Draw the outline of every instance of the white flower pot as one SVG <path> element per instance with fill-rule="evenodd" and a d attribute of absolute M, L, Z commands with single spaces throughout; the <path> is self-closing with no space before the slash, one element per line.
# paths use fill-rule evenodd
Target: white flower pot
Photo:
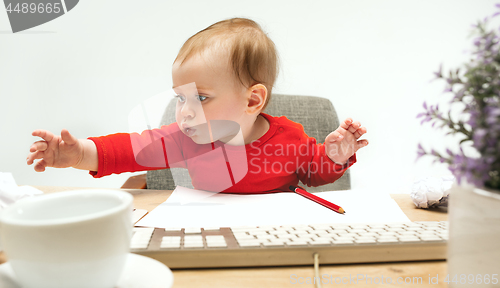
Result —
<path fill-rule="evenodd" d="M 454 185 L 450 193 L 449 208 L 449 217 L 450 231 L 448 246 L 448 275 L 438 280 L 448 282 L 449 287 L 500 287 L 500 191 L 481 189 L 466 185 Z"/>

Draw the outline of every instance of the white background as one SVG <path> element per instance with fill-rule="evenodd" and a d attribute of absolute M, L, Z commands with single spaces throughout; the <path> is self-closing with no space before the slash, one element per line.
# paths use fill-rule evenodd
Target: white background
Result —
<path fill-rule="evenodd" d="M 86 171 L 50 168 L 39 174 L 25 162 L 30 144 L 36 140 L 31 131 L 42 128 L 58 133 L 65 127 L 79 138 L 128 131 L 128 112 L 144 100 L 171 87 L 171 65 L 184 41 L 198 31 L 220 20 L 233 17 L 248 17 L 258 22 L 276 43 L 281 59 L 281 70 L 274 92 L 325 97 L 332 101 L 341 119 L 351 117 L 367 127 L 370 145 L 358 152 L 358 162 L 351 168 L 353 188 L 377 188 L 391 193 L 408 192 L 413 181 L 425 176 L 438 176 L 450 174 L 445 166 L 424 158 L 415 163 L 417 143 L 443 151 L 446 146 L 456 150 L 457 141 L 444 137 L 444 131 L 435 131 L 428 125 L 421 126 L 415 115 L 422 111 L 422 101 L 446 103 L 452 96 L 440 93 L 446 88 L 443 81 L 429 82 L 442 62 L 445 70 L 455 68 L 470 58 L 464 50 L 472 49 L 471 24 L 496 12 L 495 1 L 485 0 L 404 1 L 400 0 L 362 1 L 170 1 L 150 0 L 146 1 L 116 0 L 98 1 L 82 0 L 74 9 L 62 17 L 20 33 L 12 34 L 6 11 L 0 14 L 0 172 L 12 172 L 18 184 L 93 187 L 119 187 L 131 173 L 94 179 Z"/>

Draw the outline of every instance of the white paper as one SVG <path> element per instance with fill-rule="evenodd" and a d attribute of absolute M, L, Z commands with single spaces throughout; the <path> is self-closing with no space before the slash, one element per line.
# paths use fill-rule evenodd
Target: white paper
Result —
<path fill-rule="evenodd" d="M 451 175 L 447 176 L 441 177 L 427 177 L 414 182 L 412 186 L 410 195 L 416 207 L 421 208 L 425 208 L 443 206 L 447 206 L 449 197 L 450 190 L 452 186 L 455 181 L 455 177 Z"/>
<path fill-rule="evenodd" d="M 23 198 L 27 197 L 31 197 L 39 194 L 43 194 L 43 192 L 33 187 L 29 186 L 17 186 L 17 185 L 11 173 L 5 172 L 0 172 L 0 211 L 7 206 Z"/>
<path fill-rule="evenodd" d="M 371 193 L 365 190 L 353 190 L 318 192 L 315 195 L 342 207 L 347 213 L 339 214 L 317 203 L 292 192 L 284 192 L 268 194 L 258 194 L 248 195 L 205 192 L 181 187 L 177 187 L 167 201 L 161 204 L 138 222 L 136 226 L 167 228 L 204 227 L 226 227 L 249 226 L 314 224 L 327 223 L 380 223 L 411 222 L 389 194 Z M 212 193 L 207 198 L 202 193 Z"/>

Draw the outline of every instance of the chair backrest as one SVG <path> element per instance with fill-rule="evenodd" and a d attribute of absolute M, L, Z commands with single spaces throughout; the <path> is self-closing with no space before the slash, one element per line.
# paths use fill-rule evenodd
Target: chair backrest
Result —
<path fill-rule="evenodd" d="M 264 112 L 273 116 L 285 116 L 291 120 L 302 124 L 307 135 L 316 138 L 317 143 L 323 143 L 326 136 L 333 131 L 339 126 L 339 120 L 331 101 L 325 98 L 310 96 L 295 96 L 289 95 L 273 94 L 269 103 Z M 186 169 L 177 169 L 172 169 L 156 170 L 147 172 L 147 189 L 169 190 L 173 190 L 177 184 L 184 187 L 192 188 L 191 179 Z M 306 190 L 313 192 L 339 190 L 345 190 L 350 189 L 350 172 L 348 169 L 342 177 L 333 183 L 317 187 L 310 187 Z M 169 104 L 167 108 L 160 124 L 165 125 L 175 122 L 175 98 Z M 176 184 L 173 179 L 175 175 Z"/>

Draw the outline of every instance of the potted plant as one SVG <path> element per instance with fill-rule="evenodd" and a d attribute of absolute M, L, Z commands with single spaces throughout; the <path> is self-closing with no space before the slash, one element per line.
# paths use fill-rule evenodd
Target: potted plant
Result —
<path fill-rule="evenodd" d="M 431 122 L 433 127 L 447 130 L 447 134 L 461 135 L 456 152 L 448 149 L 443 154 L 433 149 L 427 150 L 419 143 L 417 153 L 419 157 L 430 155 L 437 161 L 448 164 L 450 170 L 457 180 L 450 193 L 449 215 L 450 231 L 448 246 L 448 275 L 444 275 L 443 280 L 453 287 L 500 287 L 500 78 L 500 30 L 488 28 L 492 18 L 500 14 L 498 12 L 474 25 L 475 37 L 473 41 L 472 59 L 461 67 L 444 74 L 441 66 L 435 74 L 437 79 L 446 81 L 446 93 L 452 94 L 449 110 L 443 111 L 436 105 L 423 104 L 425 112 L 418 114 L 416 118 L 421 118 L 422 123 Z M 453 108 L 458 108 L 458 113 L 452 113 Z M 500 9 L 500 4 L 495 5 Z"/>

